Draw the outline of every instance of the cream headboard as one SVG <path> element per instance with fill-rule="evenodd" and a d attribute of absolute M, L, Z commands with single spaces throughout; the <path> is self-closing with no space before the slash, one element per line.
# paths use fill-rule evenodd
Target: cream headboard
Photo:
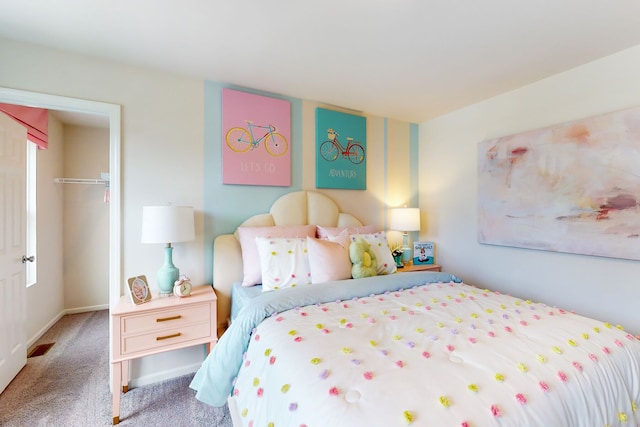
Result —
<path fill-rule="evenodd" d="M 240 226 L 253 226 L 316 225 L 331 227 L 355 226 L 362 225 L 360 221 L 350 214 L 340 212 L 335 202 L 322 193 L 309 191 L 299 191 L 286 194 L 277 199 L 271 207 L 269 213 L 255 215 L 244 221 Z M 226 329 L 230 315 L 231 300 L 230 299 L 232 283 L 243 280 L 243 270 L 241 249 L 236 230 L 235 234 L 223 234 L 215 238 L 213 254 L 213 279 L 218 301 L 218 331 L 219 335 Z"/>

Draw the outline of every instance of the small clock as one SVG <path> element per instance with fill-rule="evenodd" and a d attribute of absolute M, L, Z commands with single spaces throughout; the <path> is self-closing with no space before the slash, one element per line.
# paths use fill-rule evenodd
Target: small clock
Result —
<path fill-rule="evenodd" d="M 186 297 L 191 294 L 192 286 L 189 278 L 185 276 L 181 276 L 180 279 L 175 282 L 173 290 L 174 294 L 179 297 Z"/>

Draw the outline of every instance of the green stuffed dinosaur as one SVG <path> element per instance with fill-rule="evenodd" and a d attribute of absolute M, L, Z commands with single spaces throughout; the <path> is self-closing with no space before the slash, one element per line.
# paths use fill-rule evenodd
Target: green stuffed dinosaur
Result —
<path fill-rule="evenodd" d="M 360 278 L 373 276 L 377 276 L 377 262 L 375 254 L 370 249 L 370 245 L 367 241 L 360 237 L 358 237 L 350 244 L 349 251 L 350 257 L 352 264 L 352 278 Z"/>

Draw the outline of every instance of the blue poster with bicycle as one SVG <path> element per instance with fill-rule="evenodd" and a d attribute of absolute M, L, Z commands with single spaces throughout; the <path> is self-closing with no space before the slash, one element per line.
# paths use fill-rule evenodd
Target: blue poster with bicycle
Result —
<path fill-rule="evenodd" d="M 316 188 L 322 188 L 366 190 L 366 117 L 364 117 L 320 108 L 316 109 Z"/>

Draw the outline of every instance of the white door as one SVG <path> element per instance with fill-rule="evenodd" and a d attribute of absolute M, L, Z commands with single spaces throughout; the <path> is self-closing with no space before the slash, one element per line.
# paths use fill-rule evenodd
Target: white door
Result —
<path fill-rule="evenodd" d="M 26 226 L 26 146 L 27 136 L 26 129 L 4 114 L 0 112 L 0 391 L 1 393 L 26 363 L 26 293 L 25 268 L 22 259 L 25 254 Z"/>

